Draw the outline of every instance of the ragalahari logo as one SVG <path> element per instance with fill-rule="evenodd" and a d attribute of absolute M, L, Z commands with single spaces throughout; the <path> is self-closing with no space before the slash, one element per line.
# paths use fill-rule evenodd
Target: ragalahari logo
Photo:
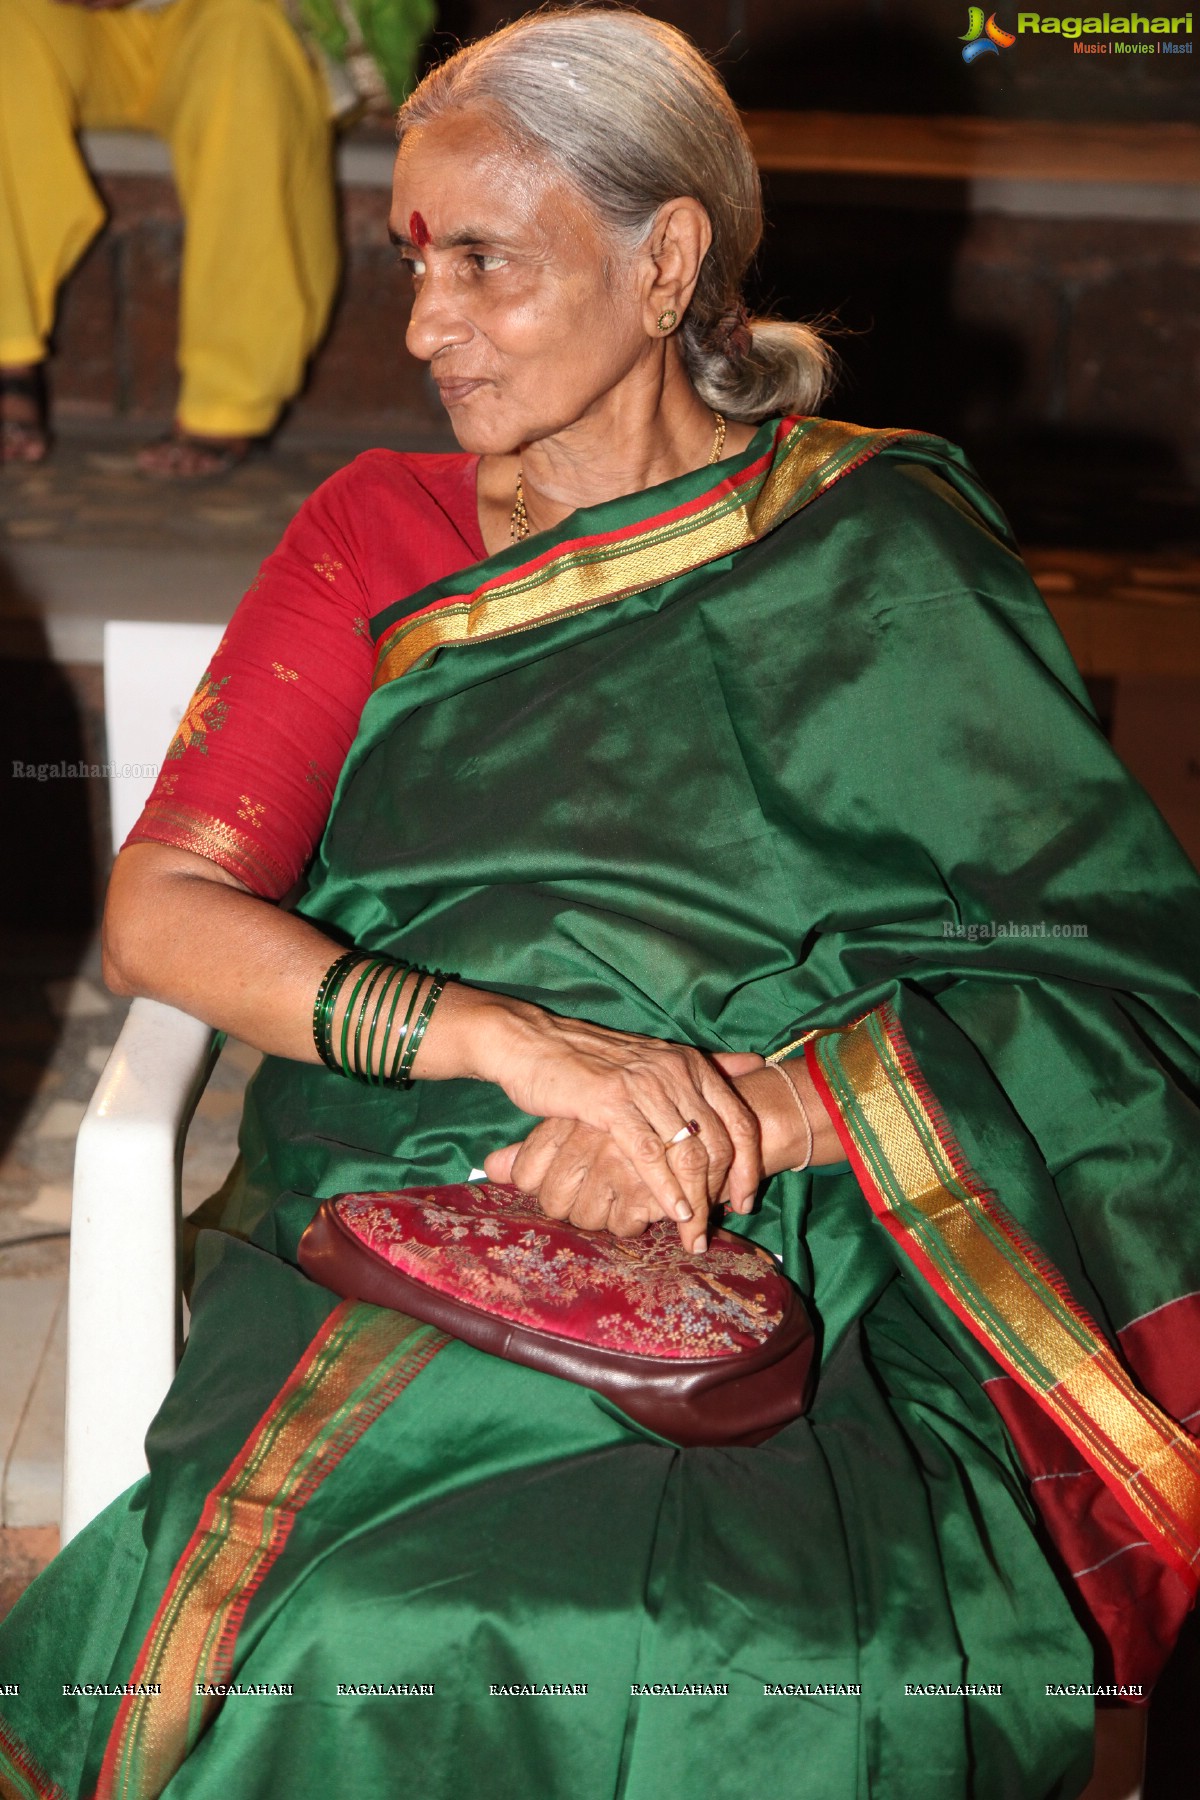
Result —
<path fill-rule="evenodd" d="M 961 40 L 964 45 L 962 53 L 964 61 L 970 63 L 983 54 L 998 54 L 1000 49 L 1010 48 L 1016 41 L 1015 36 L 998 26 L 994 12 L 985 18 L 983 7 L 971 6 L 968 10 L 968 29 Z"/>

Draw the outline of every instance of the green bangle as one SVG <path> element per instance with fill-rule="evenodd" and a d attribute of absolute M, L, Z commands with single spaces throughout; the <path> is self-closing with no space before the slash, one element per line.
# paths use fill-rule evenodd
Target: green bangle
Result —
<path fill-rule="evenodd" d="M 326 971 L 316 993 L 313 1012 L 313 1033 L 315 1045 L 323 1063 L 335 1073 L 341 1073 L 332 1052 L 331 1031 L 332 1015 L 336 999 L 349 968 L 360 957 L 358 950 L 348 950 L 338 957 Z"/>
<path fill-rule="evenodd" d="M 397 1086 L 403 1085 L 399 1079 L 399 1069 L 424 978 L 427 972 L 415 965 L 412 970 L 414 982 L 396 1046 L 391 1068 L 387 1077 L 388 1085 Z"/>
<path fill-rule="evenodd" d="M 378 1080 L 380 1085 L 385 1085 L 387 1080 L 385 1070 L 394 1017 L 408 974 L 413 972 L 409 965 L 397 964 L 400 976 L 395 986 L 383 1033 L 380 1048 Z"/>
<path fill-rule="evenodd" d="M 342 1074 L 349 1078 L 353 1076 L 354 1072 L 349 1065 L 348 1054 L 349 1031 L 351 1018 L 360 993 L 365 982 L 382 964 L 383 958 L 368 958 L 351 992 L 350 998 L 343 1018 L 339 1050 L 339 1059 Z"/>
<path fill-rule="evenodd" d="M 399 1087 L 406 1089 L 412 1086 L 411 1071 L 420 1045 L 438 1000 L 449 977 L 439 971 L 434 971 L 422 1008 L 406 1048 L 399 1072 Z"/>
<path fill-rule="evenodd" d="M 365 1065 L 362 1058 L 362 1039 L 368 1010 L 372 997 L 376 996 L 381 985 L 385 990 L 393 965 L 391 958 L 380 958 L 365 985 L 354 1028 L 353 1047 L 353 1072 L 358 1079 L 368 1081 L 370 1069 L 369 1056 Z"/>
<path fill-rule="evenodd" d="M 342 953 L 324 973 L 313 1001 L 313 1037 L 321 1061 L 334 1072 L 375 1086 L 388 1085 L 406 1089 L 412 1085 L 411 1071 L 433 1013 L 450 976 L 440 971 L 430 972 L 387 956 L 351 949 Z M 334 1018 L 341 991 L 353 971 L 355 976 L 342 1020 L 336 1055 L 334 1047 Z M 414 978 L 399 1033 L 393 1045 L 391 1032 L 409 974 Z M 390 1000 L 380 1036 L 380 1022 L 390 995 Z"/>
<path fill-rule="evenodd" d="M 388 1034 L 398 998 L 408 971 L 406 965 L 395 962 L 385 976 L 379 990 L 367 1040 L 365 1079 L 372 1085 L 381 1085 L 383 1060 Z M 393 993 L 392 1003 L 380 1048 L 380 1060 L 378 1070 L 375 1064 L 375 1040 L 384 1001 L 390 988 Z"/>

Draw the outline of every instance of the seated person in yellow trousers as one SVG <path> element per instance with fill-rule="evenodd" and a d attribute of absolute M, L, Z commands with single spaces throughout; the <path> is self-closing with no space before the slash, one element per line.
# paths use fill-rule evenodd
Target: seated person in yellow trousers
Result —
<path fill-rule="evenodd" d="M 141 451 L 138 464 L 149 474 L 179 478 L 219 473 L 244 456 L 252 440 L 268 432 L 302 380 L 305 364 L 324 327 L 339 271 L 332 170 L 332 131 L 324 85 L 275 0 L 0 0 L 0 461 L 39 462 L 48 449 L 42 371 L 59 285 L 101 226 L 105 214 L 75 142 L 79 127 L 146 128 L 168 141 L 185 224 L 178 354 L 181 382 L 173 437 Z"/>

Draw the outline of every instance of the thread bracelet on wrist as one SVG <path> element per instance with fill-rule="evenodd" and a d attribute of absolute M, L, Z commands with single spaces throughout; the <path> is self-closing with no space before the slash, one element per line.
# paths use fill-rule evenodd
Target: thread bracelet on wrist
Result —
<path fill-rule="evenodd" d="M 814 1134 L 810 1117 L 799 1090 L 789 1072 L 779 1062 L 767 1062 L 766 1067 L 783 1080 L 799 1111 L 804 1124 L 806 1143 L 804 1158 L 800 1164 L 791 1166 L 788 1172 L 802 1172 L 810 1167 L 814 1150 Z"/>

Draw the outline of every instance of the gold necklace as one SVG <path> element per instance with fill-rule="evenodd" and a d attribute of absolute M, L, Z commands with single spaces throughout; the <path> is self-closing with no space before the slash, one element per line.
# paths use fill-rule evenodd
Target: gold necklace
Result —
<path fill-rule="evenodd" d="M 523 469 L 519 464 L 517 473 L 515 501 L 510 518 L 510 537 L 513 542 L 519 542 L 528 536 L 530 531 L 523 486 Z M 725 417 L 714 409 L 713 414 L 715 425 L 713 445 L 706 466 L 715 465 L 720 459 L 724 448 L 727 426 Z"/>

